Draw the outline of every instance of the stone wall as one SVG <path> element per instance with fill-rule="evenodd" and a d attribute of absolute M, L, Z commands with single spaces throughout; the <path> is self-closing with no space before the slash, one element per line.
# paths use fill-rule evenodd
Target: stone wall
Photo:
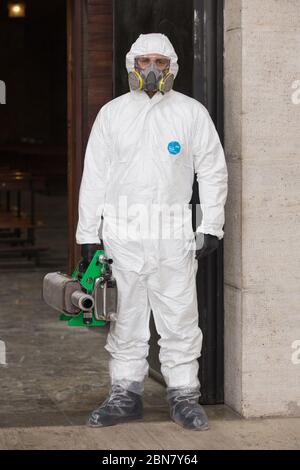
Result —
<path fill-rule="evenodd" d="M 225 287 L 225 399 L 227 404 L 246 417 L 269 415 L 300 416 L 300 106 L 292 96 L 300 76 L 300 2 L 296 0 L 225 0 L 225 148 L 229 173 L 229 192 L 226 208 L 226 219 L 224 243 Z"/>

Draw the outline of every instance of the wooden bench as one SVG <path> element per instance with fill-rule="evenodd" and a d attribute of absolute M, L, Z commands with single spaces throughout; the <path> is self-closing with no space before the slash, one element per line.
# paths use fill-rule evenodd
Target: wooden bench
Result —
<path fill-rule="evenodd" d="M 39 258 L 39 253 L 49 248 L 36 245 L 35 233 L 36 227 L 35 198 L 35 191 L 44 188 L 45 182 L 42 177 L 33 176 L 30 172 L 24 172 L 10 169 L 6 167 L 0 169 L 0 193 L 1 197 L 0 212 L 0 257 L 15 254 L 26 255 L 29 259 L 35 255 L 37 265 Z M 25 213 L 22 209 L 22 197 L 26 191 L 29 193 L 29 212 Z M 12 206 L 12 200 L 14 196 L 16 199 L 16 206 Z"/>

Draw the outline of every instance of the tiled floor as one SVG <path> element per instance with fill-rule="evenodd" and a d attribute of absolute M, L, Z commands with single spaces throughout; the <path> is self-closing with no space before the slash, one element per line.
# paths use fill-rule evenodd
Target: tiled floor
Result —
<path fill-rule="evenodd" d="M 52 270 L 65 270 L 67 234 L 66 215 L 66 200 L 64 195 L 52 196 L 40 195 L 38 199 L 39 217 L 48 225 L 40 229 L 38 236 L 42 243 L 47 243 L 51 250 L 41 258 L 42 265 L 38 268 L 19 262 L 19 268 L 13 267 L 1 271 L 0 292 L 1 296 L 0 339 L 5 342 L 7 366 L 0 366 L 0 449 L 175 449 L 300 448 L 300 419 L 285 419 L 243 420 L 225 406 L 206 407 L 210 420 L 211 430 L 200 433 L 186 431 L 170 421 L 164 395 L 164 387 L 149 378 L 146 384 L 145 401 L 145 418 L 143 422 L 122 425 L 104 429 L 91 429 L 85 426 L 86 417 L 91 410 L 105 398 L 109 385 L 107 364 L 107 354 L 104 349 L 106 329 L 71 328 L 59 321 L 57 313 L 42 302 L 41 287 L 44 274 Z"/>

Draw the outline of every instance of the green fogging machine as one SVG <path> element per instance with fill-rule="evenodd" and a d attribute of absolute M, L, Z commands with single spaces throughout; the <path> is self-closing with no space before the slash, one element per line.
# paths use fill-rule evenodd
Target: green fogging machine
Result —
<path fill-rule="evenodd" d="M 43 282 L 42 295 L 45 302 L 54 309 L 60 312 L 60 320 L 67 321 L 70 326 L 81 326 L 100 327 L 105 326 L 108 321 L 114 320 L 117 310 L 117 288 L 116 281 L 113 277 L 111 268 L 112 260 L 107 258 L 103 250 L 97 250 L 92 260 L 84 272 L 80 271 L 80 264 L 76 267 L 71 276 L 60 272 L 49 273 L 44 277 Z"/>

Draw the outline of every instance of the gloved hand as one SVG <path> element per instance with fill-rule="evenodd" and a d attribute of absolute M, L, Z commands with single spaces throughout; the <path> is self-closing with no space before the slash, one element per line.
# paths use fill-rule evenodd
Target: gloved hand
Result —
<path fill-rule="evenodd" d="M 195 258 L 199 260 L 202 259 L 210 254 L 217 249 L 219 244 L 219 240 L 218 237 L 210 234 L 204 234 L 200 232 L 196 233 L 196 253 Z"/>
<path fill-rule="evenodd" d="M 85 272 L 93 258 L 97 250 L 103 250 L 103 242 L 101 239 L 99 244 L 85 244 L 81 245 L 81 254 L 82 258 L 79 264 L 79 271 L 81 272 Z"/>

